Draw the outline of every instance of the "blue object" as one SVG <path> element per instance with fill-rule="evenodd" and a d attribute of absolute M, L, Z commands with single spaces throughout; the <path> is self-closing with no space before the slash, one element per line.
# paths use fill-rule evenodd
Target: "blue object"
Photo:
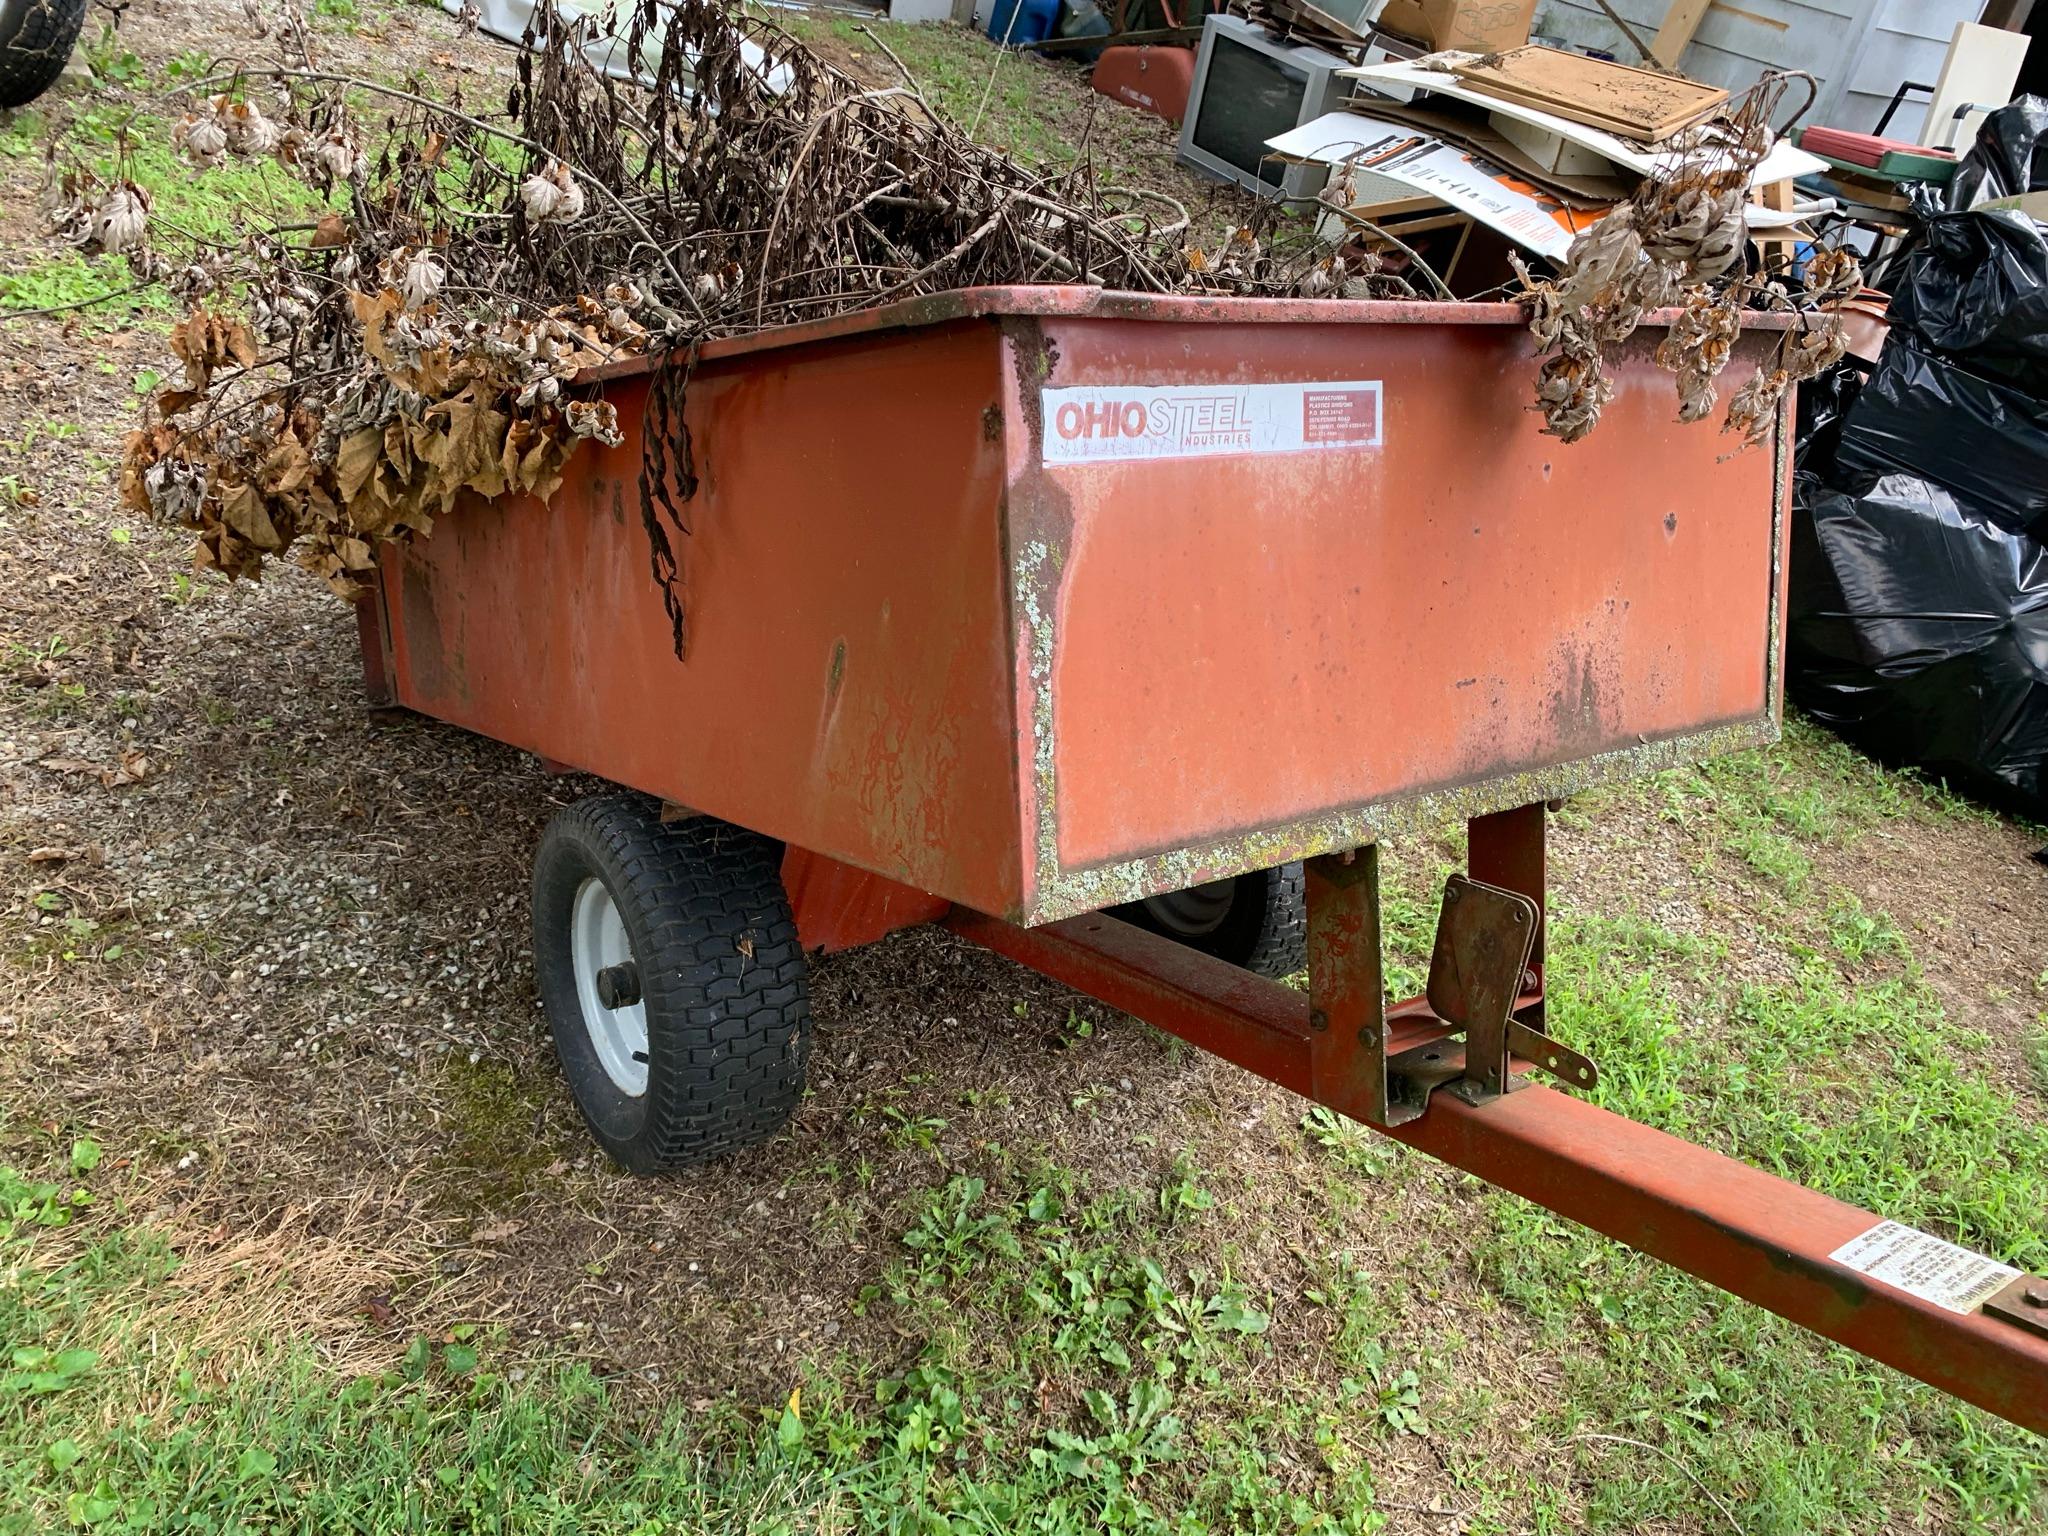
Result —
<path fill-rule="evenodd" d="M 1058 22 L 1060 0 L 994 0 L 987 27 L 987 35 L 993 40 L 1014 47 L 1029 47 L 1045 41 L 1053 34 Z"/>

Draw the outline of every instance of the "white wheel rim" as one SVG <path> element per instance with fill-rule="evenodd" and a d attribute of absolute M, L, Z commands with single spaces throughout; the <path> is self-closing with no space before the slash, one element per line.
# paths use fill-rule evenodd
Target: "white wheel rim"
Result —
<path fill-rule="evenodd" d="M 607 1076 L 620 1091 L 635 1098 L 645 1093 L 648 1081 L 647 1051 L 648 1035 L 644 1001 L 613 1010 L 600 1002 L 596 978 L 605 968 L 635 959 L 620 911 L 602 880 L 594 877 L 584 880 L 576 892 L 571 915 L 570 948 L 579 1007 L 592 1047 Z"/>

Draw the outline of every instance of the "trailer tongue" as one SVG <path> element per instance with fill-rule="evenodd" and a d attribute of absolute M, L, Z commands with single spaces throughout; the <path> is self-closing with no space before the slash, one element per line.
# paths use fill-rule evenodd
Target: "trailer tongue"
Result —
<path fill-rule="evenodd" d="M 617 450 L 583 449 L 555 498 L 470 506 L 385 562 L 362 623 L 370 692 L 637 791 L 578 809 L 549 830 L 536 871 L 536 967 L 564 1063 L 594 1134 L 628 1166 L 649 1171 L 715 1156 L 773 1130 L 797 1100 L 808 1031 L 802 957 L 933 920 L 1309 1097 L 2037 1431 L 2048 1432 L 2048 1284 L 1527 1081 L 1593 1086 L 1599 1062 L 1550 1038 L 1543 1023 L 1544 803 L 1591 785 L 1777 737 L 1789 426 L 1757 446 L 1677 423 L 1648 336 L 1621 358 L 1599 432 L 1569 448 L 1541 435 L 1522 403 L 1528 346 L 1512 306 L 1139 298 L 1078 288 L 980 289 L 703 347 L 682 394 L 692 471 L 666 486 L 682 517 L 647 527 L 642 466 L 674 465 L 682 437 L 642 449 L 677 381 L 629 363 L 596 377 L 630 429 Z M 1307 860 L 1308 990 L 1303 995 L 1105 916 L 1099 910 Z M 1470 872 L 1447 885 L 1427 996 L 1388 1007 L 1381 964 L 1377 841 L 1387 831 L 1468 818 Z M 1738 342 L 1745 372 L 1774 338 Z"/>

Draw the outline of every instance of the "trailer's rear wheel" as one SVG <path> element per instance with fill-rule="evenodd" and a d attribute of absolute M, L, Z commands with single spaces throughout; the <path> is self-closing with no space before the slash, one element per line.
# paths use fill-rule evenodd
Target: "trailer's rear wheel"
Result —
<path fill-rule="evenodd" d="M 1111 909 L 1117 917 L 1276 980 L 1306 967 L 1305 873 L 1297 862 L 1131 903 Z"/>
<path fill-rule="evenodd" d="M 88 0 L 0 0 L 0 108 L 18 107 L 33 100 L 61 75 L 81 30 Z"/>
<path fill-rule="evenodd" d="M 810 1029 L 805 966 L 780 878 L 778 845 L 747 831 L 703 817 L 664 825 L 652 801 L 621 794 L 582 800 L 556 816 L 543 834 L 535 863 L 533 906 L 536 976 L 565 1076 L 594 1138 L 627 1170 L 643 1174 L 684 1167 L 728 1154 L 770 1135 L 788 1119 L 801 1097 Z"/>

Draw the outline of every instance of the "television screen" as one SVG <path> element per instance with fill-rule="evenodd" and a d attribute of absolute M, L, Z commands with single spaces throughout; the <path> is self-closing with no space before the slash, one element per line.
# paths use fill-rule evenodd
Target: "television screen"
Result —
<path fill-rule="evenodd" d="M 1307 74 L 1220 32 L 1214 35 L 1209 69 L 1201 93 L 1192 138 L 1193 146 L 1250 174 L 1266 184 L 1278 187 L 1289 166 L 1268 156 L 1265 140 L 1295 128 L 1308 84 Z"/>

